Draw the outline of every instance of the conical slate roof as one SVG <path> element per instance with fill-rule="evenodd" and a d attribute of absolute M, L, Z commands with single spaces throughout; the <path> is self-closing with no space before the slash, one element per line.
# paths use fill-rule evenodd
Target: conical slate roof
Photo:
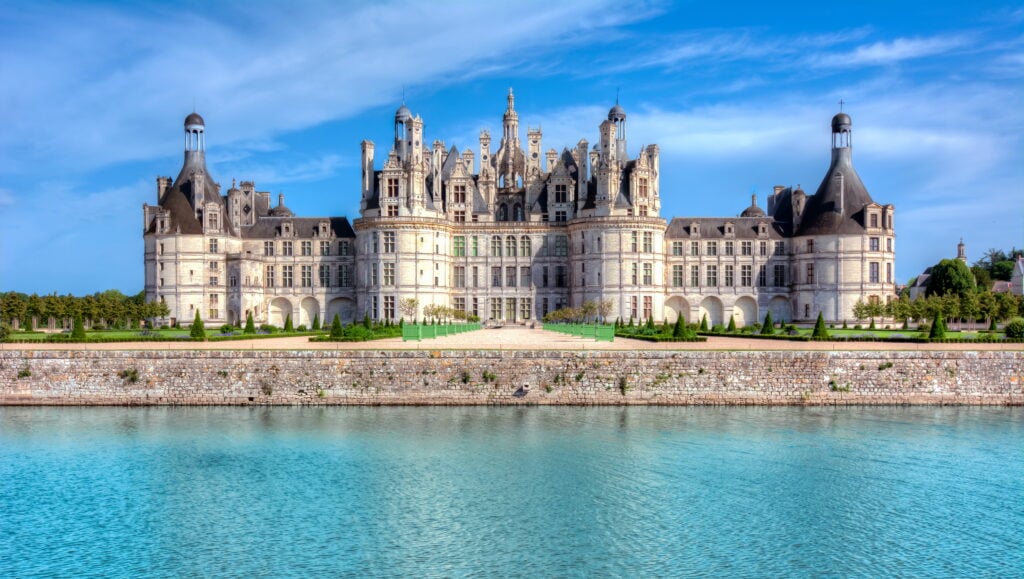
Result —
<path fill-rule="evenodd" d="M 833 148 L 832 162 L 823 180 L 814 195 L 808 198 L 807 203 L 802 215 L 798 235 L 859 234 L 864 232 L 864 208 L 873 201 L 852 164 L 851 147 Z"/>

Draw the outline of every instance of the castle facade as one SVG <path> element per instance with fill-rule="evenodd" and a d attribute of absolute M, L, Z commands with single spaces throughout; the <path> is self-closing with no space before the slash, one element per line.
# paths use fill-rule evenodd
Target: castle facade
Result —
<path fill-rule="evenodd" d="M 431 304 L 450 306 L 487 320 L 515 323 L 539 319 L 548 312 L 590 300 L 612 302 L 610 318 L 699 321 L 705 315 L 710 324 L 752 324 L 770 311 L 775 321 L 811 322 L 821 312 L 830 322 L 851 318 L 856 301 L 885 301 L 894 296 L 895 231 L 893 206 L 874 203 L 852 165 L 852 120 L 843 112 L 832 118 L 832 160 L 816 193 L 776 186 L 762 209 L 756 199 L 736 217 L 661 217 L 660 148 L 650 144 L 628 155 L 626 112 L 617 103 L 599 125 L 596 144 L 581 140 L 570 148 L 543 150 L 541 130 L 529 128 L 522 142 L 514 95 L 510 89 L 498 143 L 484 130 L 476 152 L 425 140 L 423 120 L 404 105 L 394 115 L 394 142 L 378 167 L 374 143 L 363 140 L 360 217 L 300 217 L 249 182 L 233 183 L 225 195 L 205 167 L 205 121 L 194 112 L 185 119 L 185 159 L 177 178 L 158 177 L 156 205 L 143 205 L 146 298 L 166 302 L 171 313 L 167 322 L 193 320 L 197 309 L 208 324 L 242 323 L 250 312 L 258 323 L 309 325 L 317 315 L 324 324 L 338 314 L 346 324 L 367 314 L 373 318 L 398 320 L 400 299 L 417 298 L 420 309 Z"/>

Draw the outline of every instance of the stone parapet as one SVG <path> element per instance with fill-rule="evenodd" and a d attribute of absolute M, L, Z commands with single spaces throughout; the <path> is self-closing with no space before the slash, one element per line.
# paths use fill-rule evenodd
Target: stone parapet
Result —
<path fill-rule="evenodd" d="M 0 405 L 247 405 L 251 404 L 370 405 L 820 405 L 895 404 L 1024 405 L 1024 352 L 974 351 L 939 352 L 813 351 L 736 352 L 609 351 L 593 352 L 499 351 L 12 351 L 0 352 Z"/>

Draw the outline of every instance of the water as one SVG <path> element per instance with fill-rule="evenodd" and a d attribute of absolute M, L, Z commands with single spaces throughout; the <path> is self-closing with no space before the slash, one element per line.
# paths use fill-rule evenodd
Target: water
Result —
<path fill-rule="evenodd" d="M 0 408 L 0 576 L 130 577 L 147 576 L 656 576 L 679 575 L 756 576 L 1021 576 L 1024 572 L 1024 408 L 505 408 Z"/>

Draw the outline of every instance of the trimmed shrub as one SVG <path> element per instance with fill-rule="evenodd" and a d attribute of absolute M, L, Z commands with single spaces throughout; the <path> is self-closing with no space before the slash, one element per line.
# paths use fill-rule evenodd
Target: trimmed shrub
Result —
<path fill-rule="evenodd" d="M 928 335 L 928 339 L 930 340 L 945 339 L 945 324 L 941 314 L 937 312 Z"/>
<path fill-rule="evenodd" d="M 814 329 L 812 333 L 812 338 L 817 339 L 827 340 L 830 338 L 830 334 L 826 328 L 822 313 L 819 312 Z"/>
<path fill-rule="evenodd" d="M 80 341 L 84 341 L 86 337 L 83 320 L 80 314 L 76 314 L 74 318 L 73 329 L 71 335 L 72 340 Z M 198 317 L 198 310 L 197 315 Z"/>
<path fill-rule="evenodd" d="M 330 331 L 330 336 L 333 338 L 338 338 L 342 337 L 344 328 L 340 320 L 339 314 L 335 314 L 332 323 Z"/>
<path fill-rule="evenodd" d="M 729 333 L 735 333 L 737 329 L 735 322 L 734 316 L 731 316 L 727 327 L 726 330 Z"/>
<path fill-rule="evenodd" d="M 194 320 L 190 330 L 190 337 L 199 340 L 205 340 L 206 338 L 205 328 L 197 308 Z"/>
<path fill-rule="evenodd" d="M 285 333 L 289 333 L 294 332 L 294 329 L 290 313 L 286 317 L 283 330 Z"/>
<path fill-rule="evenodd" d="M 1014 339 L 1024 339 L 1024 318 L 1016 317 L 1010 320 L 1006 325 L 1004 329 L 1007 338 Z"/>
<path fill-rule="evenodd" d="M 760 333 L 763 335 L 773 335 L 775 332 L 774 323 L 772 319 L 771 313 L 769 310 L 766 314 Z"/>
<path fill-rule="evenodd" d="M 686 327 L 683 320 L 683 316 L 679 315 L 673 328 L 672 335 L 673 337 L 678 338 L 685 337 L 687 333 L 686 331 Z"/>
<path fill-rule="evenodd" d="M 706 314 L 702 317 L 702 319 L 700 325 L 699 330 L 703 332 L 707 332 L 709 329 L 708 322 Z"/>
<path fill-rule="evenodd" d="M 313 331 L 317 331 L 321 329 L 320 319 L 318 313 L 316 313 L 313 320 L 311 328 Z"/>
<path fill-rule="evenodd" d="M 246 334 L 255 334 L 256 330 L 253 316 L 251 312 L 249 312 L 243 333 Z"/>

